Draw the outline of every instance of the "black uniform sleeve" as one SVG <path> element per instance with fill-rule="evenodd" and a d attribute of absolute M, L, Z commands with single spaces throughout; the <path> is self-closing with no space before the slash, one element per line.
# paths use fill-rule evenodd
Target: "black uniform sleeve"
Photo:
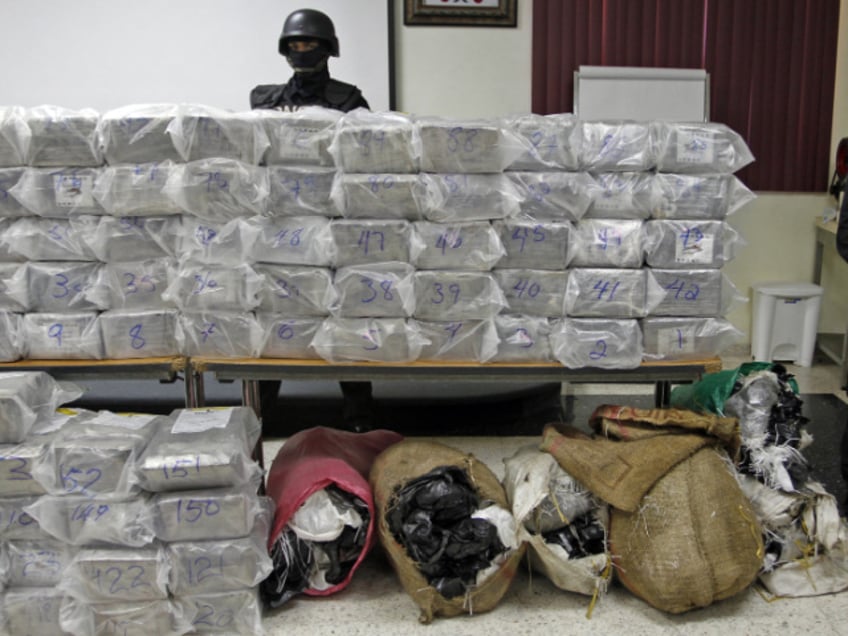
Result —
<path fill-rule="evenodd" d="M 848 261 L 848 189 L 842 193 L 842 202 L 836 234 L 836 246 L 839 253 L 844 260 Z"/>
<path fill-rule="evenodd" d="M 330 107 L 344 112 L 348 112 L 357 108 L 362 107 L 370 110 L 370 108 L 360 89 L 354 85 L 331 79 L 328 83 L 325 91 L 325 95 Z"/>
<path fill-rule="evenodd" d="M 283 85 L 258 85 L 251 90 L 250 97 L 250 109 L 264 108 L 267 109 L 277 107 L 283 90 Z"/>

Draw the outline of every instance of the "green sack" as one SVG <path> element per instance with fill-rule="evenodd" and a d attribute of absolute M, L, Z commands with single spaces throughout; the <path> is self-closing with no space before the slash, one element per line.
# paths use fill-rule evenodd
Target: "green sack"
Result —
<path fill-rule="evenodd" d="M 747 362 L 734 369 L 721 371 L 704 375 L 701 380 L 691 384 L 677 386 L 672 389 L 670 401 L 670 407 L 687 409 L 697 412 L 704 412 L 724 416 L 724 403 L 734 392 L 737 388 L 737 382 L 741 383 L 745 377 L 752 373 L 772 370 L 776 363 L 772 362 Z M 789 383 L 794 392 L 798 393 L 798 387 L 794 378 L 790 378 Z"/>

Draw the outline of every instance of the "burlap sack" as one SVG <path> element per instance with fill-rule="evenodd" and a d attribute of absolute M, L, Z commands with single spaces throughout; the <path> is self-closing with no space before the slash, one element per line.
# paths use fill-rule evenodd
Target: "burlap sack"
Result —
<path fill-rule="evenodd" d="M 394 493 L 412 479 L 419 477 L 438 467 L 459 466 L 465 471 L 481 499 L 490 501 L 509 511 L 505 494 L 497 478 L 488 467 L 473 456 L 441 444 L 427 441 L 406 440 L 391 447 L 379 455 L 372 466 L 369 479 L 374 495 L 377 517 L 378 536 L 404 588 L 421 610 L 419 620 L 423 623 L 430 623 L 435 616 L 449 617 L 464 614 L 480 613 L 493 609 L 506 592 L 515 575 L 525 549 L 523 544 L 511 553 L 494 574 L 466 595 L 449 599 L 442 596 L 428 583 L 404 548 L 394 537 L 387 524 L 387 513 L 391 508 Z"/>

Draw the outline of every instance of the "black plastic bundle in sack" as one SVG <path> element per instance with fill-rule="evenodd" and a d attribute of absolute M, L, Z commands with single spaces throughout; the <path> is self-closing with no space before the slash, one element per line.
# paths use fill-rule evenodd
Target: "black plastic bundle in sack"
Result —
<path fill-rule="evenodd" d="M 497 528 L 487 520 L 470 517 L 480 506 L 480 500 L 463 470 L 454 466 L 444 466 L 410 481 L 396 494 L 395 505 L 387 515 L 388 526 L 395 538 L 407 551 L 429 583 L 446 598 L 452 598 L 465 594 L 466 590 L 475 584 L 477 573 L 491 566 L 495 557 L 507 550 L 498 537 Z"/>
<path fill-rule="evenodd" d="M 545 542 L 560 545 L 568 554 L 570 559 L 579 559 L 592 555 L 605 553 L 606 545 L 606 533 L 603 525 L 593 510 L 573 520 L 568 524 L 556 529 L 542 534 Z"/>

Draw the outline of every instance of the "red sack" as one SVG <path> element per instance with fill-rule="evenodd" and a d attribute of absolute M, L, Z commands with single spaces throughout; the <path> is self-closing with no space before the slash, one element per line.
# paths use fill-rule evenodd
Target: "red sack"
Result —
<path fill-rule="evenodd" d="M 304 501 L 317 491 L 332 485 L 359 498 L 367 504 L 369 515 L 365 545 L 343 582 L 324 590 L 306 589 L 304 594 L 316 596 L 329 595 L 346 587 L 359 566 L 376 541 L 374 530 L 375 513 L 373 495 L 367 478 L 374 459 L 385 449 L 404 439 L 400 434 L 386 430 L 377 430 L 364 433 L 356 433 L 323 427 L 315 427 L 295 434 L 287 439 L 272 462 L 267 481 L 267 494 L 275 503 L 275 515 L 268 542 L 269 550 L 281 533 L 288 522 Z"/>

